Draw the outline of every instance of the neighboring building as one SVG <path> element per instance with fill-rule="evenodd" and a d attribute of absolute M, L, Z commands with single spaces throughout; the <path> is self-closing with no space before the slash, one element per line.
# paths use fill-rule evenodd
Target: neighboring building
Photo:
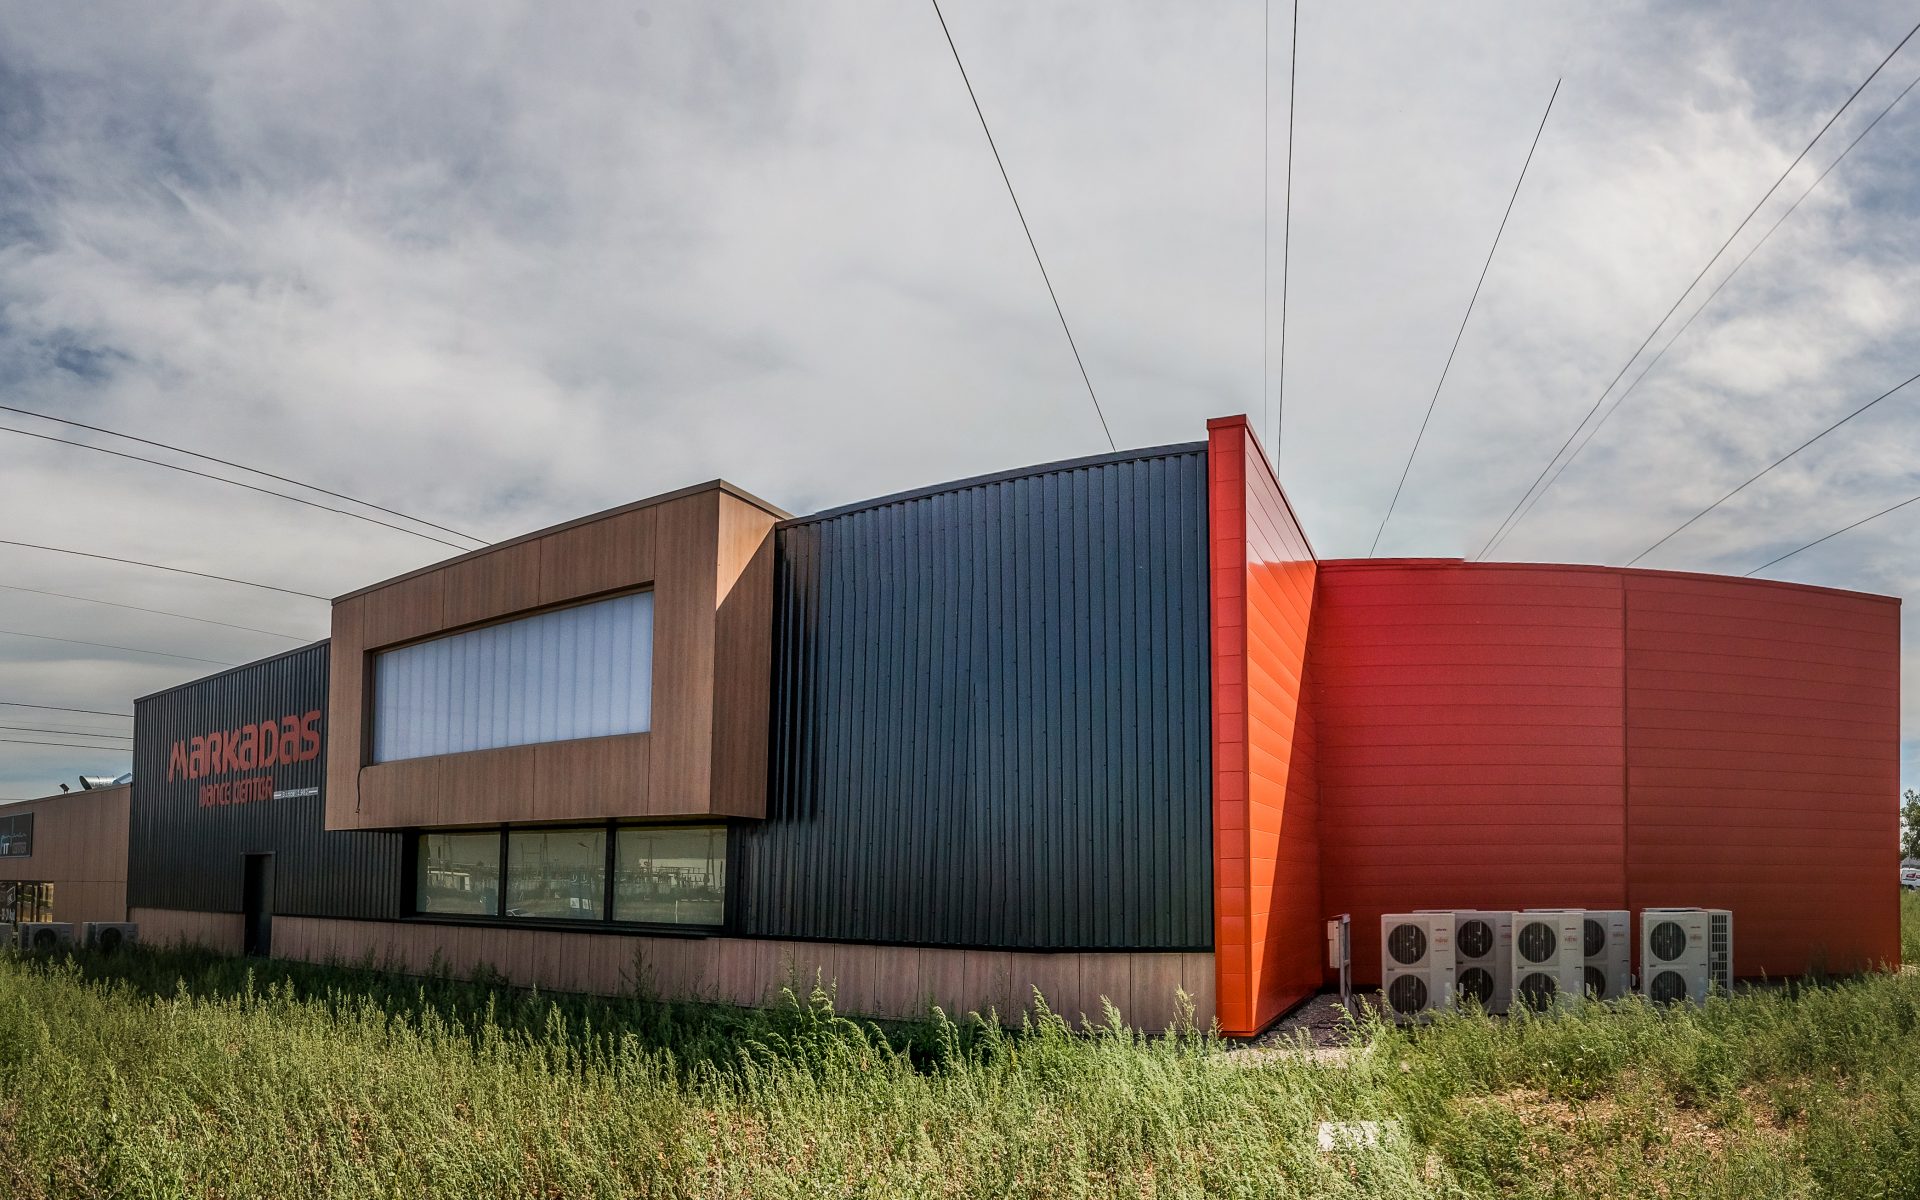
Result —
<path fill-rule="evenodd" d="M 128 854 L 129 787 L 124 784 L 62 794 L 0 806 L 0 924 L 31 921 L 106 922 L 125 921 Z"/>
<path fill-rule="evenodd" d="M 1107 996 L 1137 1025 L 1167 1024 L 1179 989 L 1230 1033 L 1254 1033 L 1323 984 L 1323 917 L 1351 912 L 1359 982 L 1375 978 L 1379 913 L 1421 907 L 1702 905 L 1735 909 L 1742 974 L 1861 969 L 1899 959 L 1897 903 L 1885 880 L 1897 793 L 1899 602 L 1802 585 L 1652 571 L 1419 560 L 1317 561 L 1244 418 L 1210 422 L 1209 440 L 1008 471 L 794 519 L 722 482 L 690 488 L 496 545 L 339 598 L 331 640 L 139 700 L 129 902 L 147 940 L 183 936 L 295 958 L 383 956 L 418 970 L 489 963 L 513 981 L 612 992 L 639 977 L 662 994 L 757 1002 L 788 980 L 828 976 L 848 1011 L 905 1016 L 925 1003 L 1016 1012 L 1037 986 L 1060 1011 L 1097 1013 Z"/>

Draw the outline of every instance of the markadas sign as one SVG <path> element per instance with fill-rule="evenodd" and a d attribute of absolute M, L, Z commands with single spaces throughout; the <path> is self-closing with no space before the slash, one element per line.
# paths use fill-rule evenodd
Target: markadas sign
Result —
<path fill-rule="evenodd" d="M 200 807 L 215 807 L 276 798 L 274 779 L 268 768 L 311 762 L 321 754 L 321 711 L 315 710 L 298 715 L 290 715 L 173 742 L 169 750 L 167 781 L 195 781 L 250 772 L 246 777 L 205 782 L 199 788 Z M 311 794 L 314 789 L 296 789 L 285 794 Z"/>

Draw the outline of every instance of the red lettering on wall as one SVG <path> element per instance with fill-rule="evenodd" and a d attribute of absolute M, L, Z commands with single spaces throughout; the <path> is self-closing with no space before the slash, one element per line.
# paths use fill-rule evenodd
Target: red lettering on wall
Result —
<path fill-rule="evenodd" d="M 169 748 L 167 781 L 183 778 L 195 781 L 208 777 L 263 770 L 278 764 L 290 765 L 314 761 L 323 752 L 322 710 L 244 724 L 230 730 L 216 731 L 173 742 Z M 206 785 L 199 788 L 199 803 L 204 808 L 271 798 L 275 788 L 272 774 L 264 774 L 232 782 Z"/>

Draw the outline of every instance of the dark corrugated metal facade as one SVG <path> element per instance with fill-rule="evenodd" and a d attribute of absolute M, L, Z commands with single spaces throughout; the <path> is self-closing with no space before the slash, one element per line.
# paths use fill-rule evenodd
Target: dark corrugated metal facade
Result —
<path fill-rule="evenodd" d="M 735 929 L 743 935 L 1009 948 L 1206 950 L 1212 941 L 1206 470 L 1202 443 L 1056 464 L 830 512 L 782 526 L 777 534 L 770 819 L 736 826 Z"/>
<path fill-rule="evenodd" d="M 284 915 L 387 918 L 401 916 L 404 834 L 324 831 L 323 820 L 329 646 L 325 641 L 138 700 L 136 706 L 128 891 L 129 907 L 240 912 L 246 854 L 274 853 L 275 912 Z M 319 711 L 319 751 L 311 760 L 231 771 L 207 771 L 194 780 L 172 758 L 174 745 L 190 746 L 192 739 Z M 312 795 L 203 804 L 203 787 L 269 777 L 274 791 L 314 790 Z"/>

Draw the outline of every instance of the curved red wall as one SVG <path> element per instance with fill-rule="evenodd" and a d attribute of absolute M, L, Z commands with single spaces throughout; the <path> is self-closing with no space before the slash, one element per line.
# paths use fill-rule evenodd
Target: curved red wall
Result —
<path fill-rule="evenodd" d="M 1378 915 L 1417 908 L 1565 906 L 1604 908 L 1692 905 L 1734 909 L 1739 974 L 1797 975 L 1811 969 L 1852 970 L 1898 960 L 1897 854 L 1899 606 L 1896 599 L 1765 581 L 1591 567 L 1472 564 L 1451 560 L 1321 562 L 1308 655 L 1318 750 L 1321 881 L 1326 912 L 1354 915 L 1356 980 L 1378 982 Z"/>

